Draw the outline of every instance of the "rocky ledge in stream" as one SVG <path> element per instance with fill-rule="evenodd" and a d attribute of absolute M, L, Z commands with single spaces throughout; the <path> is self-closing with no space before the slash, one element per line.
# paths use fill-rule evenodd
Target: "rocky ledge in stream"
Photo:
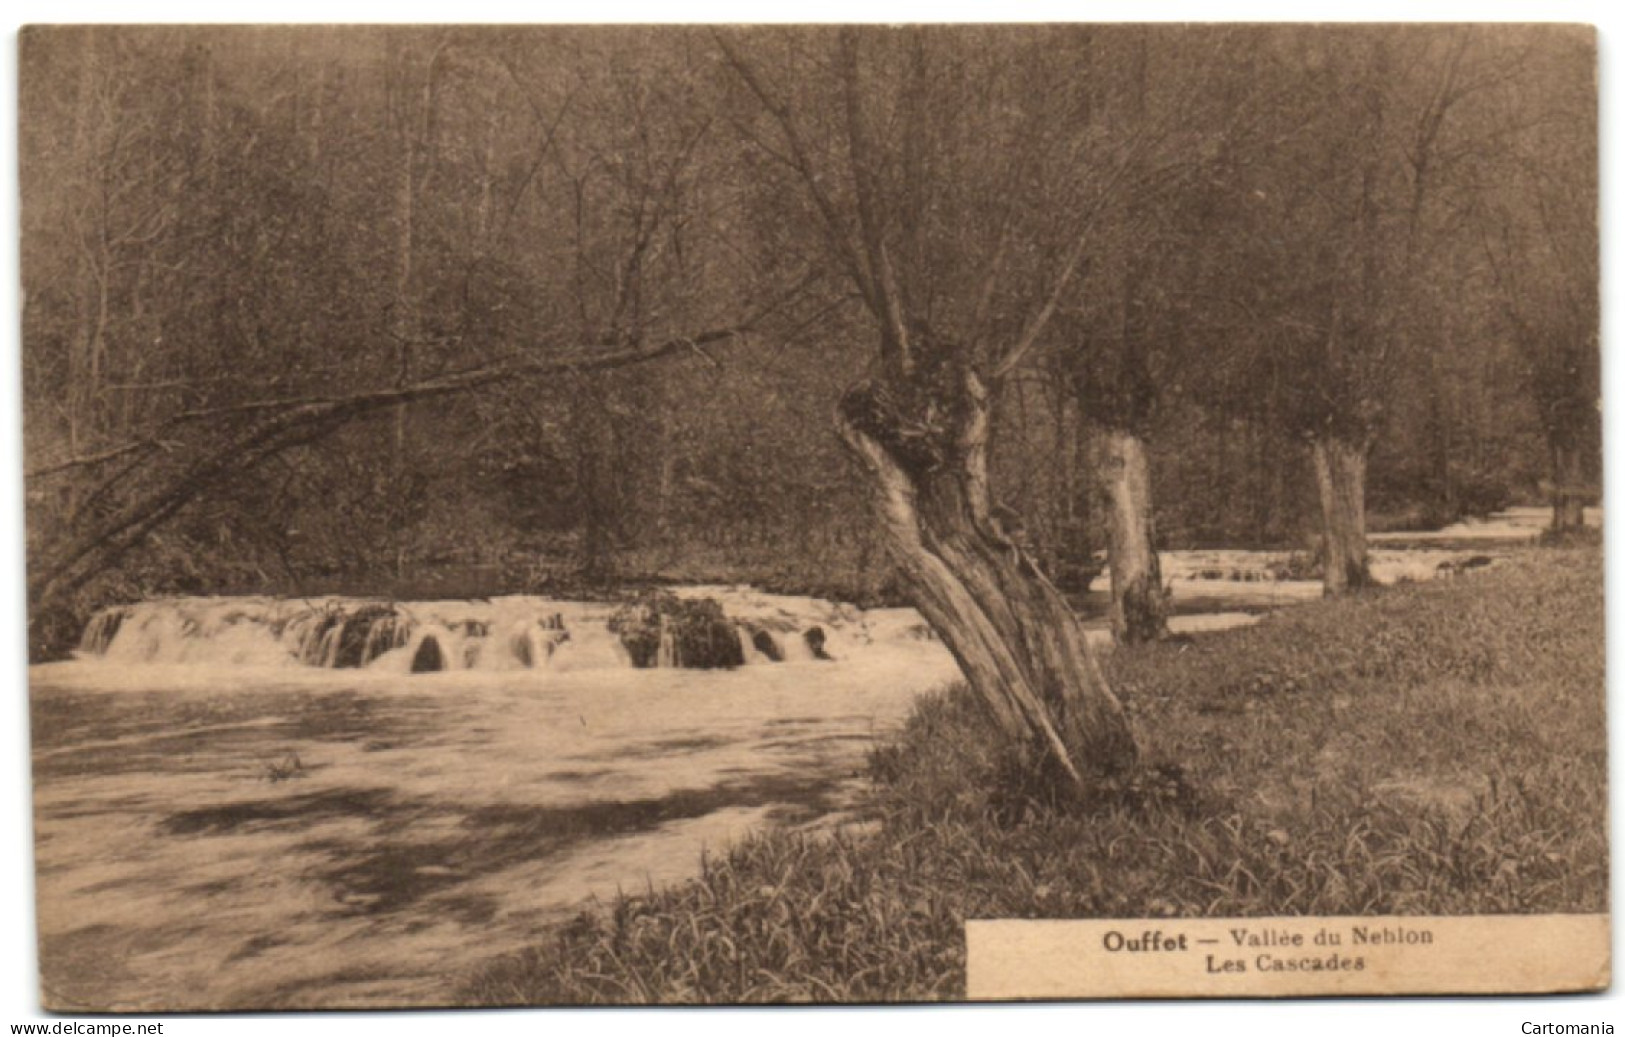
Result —
<path fill-rule="evenodd" d="M 86 624 L 78 656 L 128 663 L 210 663 L 220 665 L 295 665 L 331 669 L 370 669 L 408 673 L 477 670 L 644 668 L 725 669 L 754 664 L 833 659 L 831 648 L 842 642 L 867 643 L 870 639 L 865 614 L 853 607 L 815 600 L 764 595 L 741 588 L 708 588 L 714 595 L 688 589 L 640 591 L 618 602 L 566 602 L 520 596 L 461 602 L 392 602 L 350 598 L 200 597 L 164 599 L 105 608 Z"/>

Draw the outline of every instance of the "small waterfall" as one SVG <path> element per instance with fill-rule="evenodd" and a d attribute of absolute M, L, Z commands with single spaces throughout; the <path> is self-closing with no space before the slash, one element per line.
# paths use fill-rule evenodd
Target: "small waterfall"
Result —
<path fill-rule="evenodd" d="M 410 626 L 403 627 L 402 618 L 393 606 L 370 602 L 330 605 L 326 612 L 314 625 L 301 644 L 301 657 L 310 663 L 328 668 L 358 668 L 366 666 L 384 652 L 397 646 L 410 631 Z"/>
<path fill-rule="evenodd" d="M 362 665 L 366 665 L 388 652 L 404 647 L 412 636 L 412 623 L 397 615 L 391 615 L 382 618 L 371 626 L 362 653 Z"/>
<path fill-rule="evenodd" d="M 81 637 L 80 652 L 98 655 L 105 654 L 119 630 L 129 611 L 126 607 L 118 606 L 101 611 L 92 617 Z"/>
<path fill-rule="evenodd" d="M 556 613 L 540 620 L 525 620 L 517 624 L 510 633 L 508 641 L 509 656 L 521 667 L 531 669 L 547 667 L 562 644 L 570 639 L 570 633 L 565 629 L 561 614 Z"/>
<path fill-rule="evenodd" d="M 759 665 L 779 660 L 762 649 L 760 639 L 763 635 L 761 631 L 756 631 L 744 624 L 738 624 L 737 631 L 741 654 L 746 665 Z M 771 638 L 766 639 L 771 643 Z"/>
<path fill-rule="evenodd" d="M 406 674 L 464 671 L 565 671 L 635 667 L 718 668 L 831 659 L 825 647 L 833 629 L 853 645 L 870 641 L 860 612 L 804 599 L 780 599 L 725 589 L 719 592 L 729 606 L 710 597 L 665 595 L 658 606 L 563 602 L 529 596 L 458 602 L 392 602 L 334 597 L 301 600 L 264 597 L 166 599 L 105 608 L 90 619 L 81 637 L 80 656 L 130 663 L 158 662 L 357 669 Z"/>
<path fill-rule="evenodd" d="M 800 631 L 791 631 L 785 633 L 779 640 L 783 660 L 789 662 L 803 662 L 815 660 L 816 656 Z"/>
<path fill-rule="evenodd" d="M 565 637 L 558 641 L 547 668 L 559 672 L 631 668 L 635 665 L 631 652 L 620 635 L 611 631 L 604 620 L 574 626 Z"/>
<path fill-rule="evenodd" d="M 659 620 L 658 643 L 655 665 L 658 668 L 680 668 L 681 662 L 676 636 L 666 615 L 660 615 Z"/>
<path fill-rule="evenodd" d="M 222 663 L 236 665 L 288 665 L 297 663 L 281 644 L 281 632 L 285 624 L 278 614 L 265 615 L 254 603 L 233 599 L 182 599 L 183 607 L 174 602 L 149 602 L 106 610 L 92 619 L 82 640 L 81 654 L 98 655 L 119 663 Z"/>

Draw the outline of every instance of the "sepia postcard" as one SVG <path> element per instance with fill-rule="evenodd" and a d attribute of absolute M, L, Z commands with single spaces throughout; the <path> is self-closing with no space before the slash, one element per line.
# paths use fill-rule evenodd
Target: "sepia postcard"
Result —
<path fill-rule="evenodd" d="M 27 26 L 18 38 L 29 689 L 41 1004 L 58 1013 L 773 1002 L 878 1002 L 1581 992 L 1610 985 L 1602 537 L 1596 32 L 1576 25 L 1212 24 L 902 26 Z"/>

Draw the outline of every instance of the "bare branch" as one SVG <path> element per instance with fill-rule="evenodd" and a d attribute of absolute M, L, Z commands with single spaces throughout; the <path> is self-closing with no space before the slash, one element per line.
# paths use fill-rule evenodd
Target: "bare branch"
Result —
<path fill-rule="evenodd" d="M 869 277 L 878 306 L 874 312 L 882 321 L 884 350 L 906 370 L 911 353 L 905 308 L 885 242 L 885 230 L 878 211 L 878 192 L 873 167 L 877 154 L 862 109 L 859 56 L 856 30 L 848 26 L 840 32 L 839 47 L 845 110 L 850 173 L 853 180 L 859 232 L 866 254 Z"/>
<path fill-rule="evenodd" d="M 1143 136 L 1114 170 L 1085 214 L 1043 304 L 1028 322 L 1013 345 L 994 366 L 991 373 L 991 380 L 997 382 L 1022 363 L 1033 348 L 1057 310 L 1061 298 L 1074 277 L 1081 262 L 1094 227 L 1146 140 Z"/>
<path fill-rule="evenodd" d="M 144 449 L 156 448 L 160 443 L 155 439 L 143 439 L 124 444 L 98 453 L 71 458 L 25 471 L 25 479 L 32 480 L 44 478 L 72 470 L 96 466 Z"/>
<path fill-rule="evenodd" d="M 884 312 L 876 288 L 865 268 L 851 233 L 839 216 L 832 200 L 821 184 L 787 104 L 775 98 L 755 70 L 733 47 L 722 30 L 712 29 L 712 36 L 731 66 L 762 105 L 773 116 L 785 138 L 789 153 L 790 167 L 799 177 L 819 212 L 827 236 L 871 311 L 878 316 Z"/>

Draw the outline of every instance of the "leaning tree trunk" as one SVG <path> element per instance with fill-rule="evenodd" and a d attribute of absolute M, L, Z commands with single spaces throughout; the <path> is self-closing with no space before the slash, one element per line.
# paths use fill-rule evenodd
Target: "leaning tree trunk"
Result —
<path fill-rule="evenodd" d="M 1133 765 L 1138 751 L 1127 717 L 1090 653 L 1074 613 L 1037 566 L 1006 533 L 992 513 L 987 467 L 988 399 L 976 375 L 963 371 L 943 377 L 925 389 L 866 381 L 844 396 L 838 418 L 841 436 L 868 469 L 880 536 L 897 566 L 907 593 L 953 654 L 995 724 L 1036 766 L 1048 756 L 1077 783 Z"/>
<path fill-rule="evenodd" d="M 1583 464 L 1580 450 L 1571 444 L 1555 443 L 1551 447 L 1553 464 L 1552 485 L 1552 502 L 1553 514 L 1551 528 L 1555 533 L 1581 529 L 1584 525 L 1584 506 L 1586 498 Z"/>
<path fill-rule="evenodd" d="M 1313 452 L 1323 516 L 1324 593 L 1332 597 L 1370 584 L 1365 529 L 1365 490 L 1366 454 L 1363 446 L 1339 437 L 1330 436 L 1314 441 Z"/>
<path fill-rule="evenodd" d="M 1155 640 L 1166 634 L 1168 603 L 1154 541 L 1150 469 L 1144 440 L 1132 431 L 1108 428 L 1104 434 L 1104 453 L 1101 475 L 1109 505 L 1108 536 L 1108 558 L 1112 585 L 1111 624 L 1114 637 L 1119 643 L 1139 643 Z"/>

